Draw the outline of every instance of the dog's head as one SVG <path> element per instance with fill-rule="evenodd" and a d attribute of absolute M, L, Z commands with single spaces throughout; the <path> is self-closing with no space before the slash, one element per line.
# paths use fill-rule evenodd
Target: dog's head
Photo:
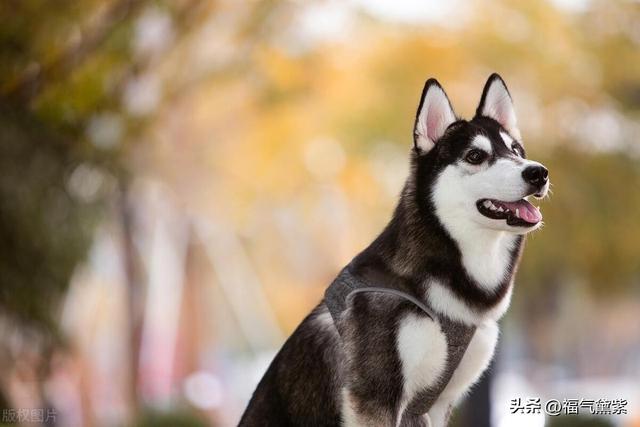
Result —
<path fill-rule="evenodd" d="M 527 159 L 522 139 L 517 124 L 515 112 L 510 94 L 502 78 L 494 73 L 486 83 L 474 118 L 469 121 L 457 118 L 446 94 L 438 82 L 431 78 L 425 85 L 416 117 L 414 132 L 415 158 L 414 180 L 418 188 L 427 189 L 418 193 L 435 211 L 436 216 L 449 232 L 458 231 L 471 231 L 478 228 L 505 231 L 517 234 L 524 234 L 542 226 L 541 212 L 526 199 L 530 196 L 541 198 L 545 196 L 549 188 L 548 170 L 541 164 Z"/>

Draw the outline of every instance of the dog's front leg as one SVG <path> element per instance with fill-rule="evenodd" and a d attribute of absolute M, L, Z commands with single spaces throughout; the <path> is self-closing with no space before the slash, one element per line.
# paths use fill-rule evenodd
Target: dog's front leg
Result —
<path fill-rule="evenodd" d="M 398 422 L 402 384 L 401 378 L 397 374 L 396 362 L 393 357 L 393 352 L 383 348 L 370 352 L 372 343 L 367 343 L 366 334 L 358 337 L 358 348 L 351 347 L 352 351 L 348 358 L 348 368 L 346 384 L 342 390 L 342 425 L 346 427 L 369 427 L 373 426 L 386 427 L 396 427 Z"/>
<path fill-rule="evenodd" d="M 399 420 L 403 391 L 403 383 L 402 364 L 397 353 L 397 317 L 389 314 L 397 303 L 393 298 L 364 293 L 353 296 L 351 306 L 344 314 L 339 325 L 343 341 L 345 374 L 343 383 L 341 407 L 343 426 L 356 426 L 397 427 Z"/>

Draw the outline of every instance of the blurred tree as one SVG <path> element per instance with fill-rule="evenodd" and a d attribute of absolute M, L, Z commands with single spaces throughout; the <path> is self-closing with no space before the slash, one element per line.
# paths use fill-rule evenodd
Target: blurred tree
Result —
<path fill-rule="evenodd" d="M 78 7 L 72 2 L 61 2 L 53 12 L 38 1 L 3 3 L 0 9 L 5 24 L 0 32 L 0 69 L 3 85 L 0 95 L 0 111 L 3 172 L 0 182 L 2 206 L 1 233 L 3 237 L 0 306 L 4 314 L 14 319 L 51 330 L 50 316 L 58 298 L 67 285 L 73 268 L 86 249 L 96 211 L 93 203 L 99 199 L 101 188 L 81 188 L 88 183 L 78 167 L 85 162 L 97 166 L 103 164 L 113 167 L 116 154 L 93 151 L 83 137 L 84 126 L 104 98 L 94 99 L 86 105 L 86 98 L 95 97 L 97 81 L 85 82 L 73 73 L 91 56 L 115 24 L 126 17 L 120 3 L 104 27 L 99 26 L 97 33 L 85 35 L 92 41 L 85 43 L 79 25 L 97 10 L 98 2 Z M 81 101 L 88 107 L 81 112 L 71 104 L 79 100 L 61 94 L 55 102 L 51 98 L 46 106 L 42 104 L 42 93 L 65 84 L 69 87 L 80 85 L 86 92 Z M 101 185 L 98 169 L 94 169 L 94 185 Z M 74 190 L 71 179 L 74 172 L 78 173 Z M 75 34 L 73 41 L 67 40 Z"/>
<path fill-rule="evenodd" d="M 5 315 L 36 328 L 43 328 L 50 333 L 55 331 L 50 316 L 58 298 L 66 288 L 71 274 L 77 262 L 85 253 L 95 217 L 97 204 L 84 201 L 69 188 L 69 179 L 75 175 L 76 180 L 91 178 L 78 169 L 83 159 L 68 148 L 74 144 L 24 111 L 3 105 L 0 111 L 0 167 L 3 172 L 0 181 L 0 275 L 2 282 L 0 289 L 0 308 Z M 97 189 L 77 190 L 79 191 L 96 191 Z M 86 174 L 93 173 L 87 169 Z M 94 194 L 84 194 L 90 197 Z"/>
<path fill-rule="evenodd" d="M 3 2 L 0 6 L 0 113 L 0 251 L 0 320 L 5 334 L 15 333 L 20 337 L 19 342 L 41 353 L 43 365 L 31 367 L 41 376 L 45 375 L 51 348 L 62 342 L 54 317 L 75 268 L 86 254 L 94 228 L 104 211 L 114 208 L 114 202 L 125 200 L 130 174 L 123 160 L 128 149 L 127 142 L 139 133 L 148 118 L 126 106 L 125 89 L 154 65 L 153 49 L 168 49 L 196 25 L 209 8 L 203 1 L 191 0 L 172 2 L 128 0 L 93 1 L 82 2 L 60 1 L 53 7 L 49 2 L 31 1 Z M 21 350 L 4 340 L 0 345 L 2 377 L 6 378 Z M 131 253 L 128 262 L 135 262 L 135 254 Z M 135 277 L 130 277 L 132 287 L 137 284 Z M 136 313 L 132 308 L 132 319 L 137 320 Z M 134 336 L 133 349 L 138 348 Z"/>

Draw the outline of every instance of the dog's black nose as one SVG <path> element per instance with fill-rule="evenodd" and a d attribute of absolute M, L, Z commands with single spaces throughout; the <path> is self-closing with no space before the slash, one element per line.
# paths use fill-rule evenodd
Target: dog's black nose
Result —
<path fill-rule="evenodd" d="M 548 171 L 545 167 L 540 165 L 534 166 L 529 166 L 524 169 L 522 173 L 524 180 L 528 183 L 533 185 L 537 187 L 542 187 L 547 183 L 548 179 Z"/>

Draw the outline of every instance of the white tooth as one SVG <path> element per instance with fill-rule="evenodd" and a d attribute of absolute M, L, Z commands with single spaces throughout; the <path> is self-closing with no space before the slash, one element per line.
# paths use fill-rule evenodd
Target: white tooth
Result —
<path fill-rule="evenodd" d="M 488 208 L 492 205 L 491 201 L 487 200 L 484 200 L 486 201 L 482 204 L 487 208 Z"/>
<path fill-rule="evenodd" d="M 497 211 L 499 212 L 503 212 L 505 210 L 501 207 L 502 206 L 498 207 Z"/>
<path fill-rule="evenodd" d="M 516 208 L 515 215 L 517 218 L 520 218 L 519 212 L 519 208 Z"/>
<path fill-rule="evenodd" d="M 493 211 L 495 211 L 497 209 L 495 205 L 491 204 L 490 208 L 489 209 Z"/>

